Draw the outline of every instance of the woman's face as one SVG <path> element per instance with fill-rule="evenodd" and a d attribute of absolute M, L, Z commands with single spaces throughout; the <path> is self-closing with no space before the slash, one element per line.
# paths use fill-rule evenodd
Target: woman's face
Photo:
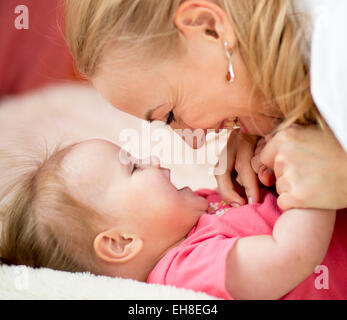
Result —
<path fill-rule="evenodd" d="M 225 50 L 223 41 L 200 36 L 186 38 L 181 36 L 181 46 L 184 50 L 181 54 L 162 62 L 139 61 L 142 56 L 139 52 L 137 63 L 130 59 L 128 63 L 120 63 L 117 49 L 106 54 L 96 75 L 92 80 L 94 85 L 106 99 L 119 109 L 142 119 L 163 121 L 168 124 L 174 129 L 222 129 L 224 121 L 230 118 L 238 117 L 246 133 L 264 136 L 272 131 L 279 123 L 280 114 L 277 108 L 265 102 L 261 92 L 253 90 L 252 78 L 238 50 L 234 49 L 232 55 L 232 60 L 235 76 L 234 82 L 230 83 L 226 80 L 229 62 Z"/>

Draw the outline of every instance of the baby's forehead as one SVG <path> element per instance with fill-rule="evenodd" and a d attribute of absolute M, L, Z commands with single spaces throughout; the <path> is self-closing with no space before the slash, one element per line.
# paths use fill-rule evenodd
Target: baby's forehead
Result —
<path fill-rule="evenodd" d="M 103 140 L 94 139 L 82 142 L 72 146 L 67 152 L 61 164 L 61 174 L 67 191 L 72 197 L 85 204 L 91 206 L 103 197 L 103 195 L 117 180 L 115 178 L 120 170 L 118 162 L 118 156 L 120 149 L 118 146 L 110 142 Z"/>
<path fill-rule="evenodd" d="M 104 154 L 112 152 L 119 152 L 120 147 L 109 141 L 101 139 L 93 139 L 89 140 L 83 141 L 74 145 L 70 147 L 68 151 L 64 157 L 64 162 L 70 162 L 82 160 L 86 160 L 98 157 L 102 157 Z"/>
<path fill-rule="evenodd" d="M 65 155 L 62 161 L 61 166 L 63 170 L 63 173 L 66 178 L 81 177 L 87 174 L 89 175 L 94 172 L 99 170 L 105 164 L 108 159 L 112 159 L 113 161 L 117 161 L 117 155 L 119 154 L 120 148 L 116 145 L 111 142 L 105 140 L 99 139 L 93 139 L 78 143 L 70 147 L 68 151 Z"/>

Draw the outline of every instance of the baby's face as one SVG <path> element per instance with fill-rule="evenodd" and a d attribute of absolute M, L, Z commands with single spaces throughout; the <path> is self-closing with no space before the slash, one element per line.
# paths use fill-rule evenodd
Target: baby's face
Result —
<path fill-rule="evenodd" d="M 170 171 L 161 167 L 157 164 L 151 164 L 134 166 L 134 161 L 123 161 L 130 157 L 123 157 L 126 153 L 118 146 L 108 141 L 95 139 L 83 142 L 73 146 L 64 159 L 63 164 L 64 176 L 68 190 L 75 198 L 98 212 L 109 215 L 114 226 L 119 228 L 122 232 L 134 233 L 139 236 L 145 241 L 154 237 L 159 241 L 166 239 L 168 243 L 178 241 L 183 238 L 196 223 L 207 208 L 207 201 L 203 198 L 197 196 L 188 187 L 178 191 L 170 181 Z"/>

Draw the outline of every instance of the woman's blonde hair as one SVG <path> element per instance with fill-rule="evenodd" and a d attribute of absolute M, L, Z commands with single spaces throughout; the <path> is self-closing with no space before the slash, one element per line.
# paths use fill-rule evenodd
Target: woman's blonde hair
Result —
<path fill-rule="evenodd" d="M 0 212 L 2 219 L 0 250 L 1 262 L 12 265 L 25 265 L 36 268 L 42 267 L 71 272 L 88 272 L 98 273 L 93 247 L 93 242 L 97 232 L 96 227 L 100 218 L 99 214 L 77 201 L 67 193 L 64 181 L 62 177 L 60 163 L 67 149 L 60 151 L 56 151 L 50 158 L 43 161 L 32 161 L 26 165 L 25 173 L 21 173 L 18 178 L 3 195 L 7 194 L 7 191 L 14 193 L 11 198 L 6 204 L 2 204 Z"/>
<path fill-rule="evenodd" d="M 254 81 L 254 87 L 262 92 L 268 102 L 277 105 L 285 119 L 280 128 L 295 123 L 306 125 L 315 124 L 326 126 L 312 99 L 310 91 L 310 74 L 308 64 L 302 52 L 302 46 L 308 46 L 304 31 L 306 27 L 303 23 L 306 19 L 295 13 L 295 9 L 291 0 L 210 0 L 218 4 L 227 14 L 232 24 L 238 40 L 238 48 Z M 66 6 L 67 40 L 78 69 L 86 78 L 91 78 L 96 72 L 104 51 L 111 46 L 128 49 L 127 54 L 132 52 L 143 60 L 149 57 L 153 59 L 161 57 L 167 57 L 171 54 L 177 54 L 179 32 L 174 23 L 175 14 L 179 6 L 185 0 L 66 0 Z"/>

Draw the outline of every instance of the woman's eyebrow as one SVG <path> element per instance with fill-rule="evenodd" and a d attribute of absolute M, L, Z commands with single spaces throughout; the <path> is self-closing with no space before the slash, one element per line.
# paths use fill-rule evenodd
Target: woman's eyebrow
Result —
<path fill-rule="evenodd" d="M 155 120 L 151 117 L 153 117 L 153 113 L 158 109 L 164 106 L 166 104 L 161 104 L 163 105 L 160 105 L 150 110 L 146 113 L 145 119 L 150 122 L 150 123 L 154 121 Z"/>

